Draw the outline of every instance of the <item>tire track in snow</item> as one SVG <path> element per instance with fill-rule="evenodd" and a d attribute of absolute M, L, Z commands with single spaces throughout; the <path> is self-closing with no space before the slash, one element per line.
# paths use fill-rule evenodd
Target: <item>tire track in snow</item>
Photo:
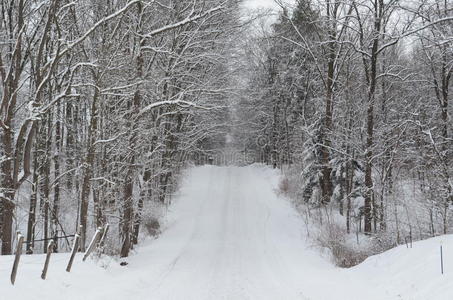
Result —
<path fill-rule="evenodd" d="M 160 275 L 157 281 L 157 286 L 151 290 L 152 294 L 158 292 L 162 287 L 167 279 L 171 274 L 176 266 L 178 262 L 187 250 L 193 240 L 194 240 L 197 233 L 197 229 L 200 224 L 200 219 L 196 217 L 194 219 L 195 221 L 192 227 L 191 232 L 189 239 L 185 242 L 184 246 L 179 250 L 179 254 L 172 260 L 170 264 L 168 264 L 166 269 L 160 272 Z M 212 186 L 213 178 L 212 174 L 213 172 L 212 168 L 209 172 L 210 176 L 208 176 L 208 181 L 206 185 L 205 191 L 205 195 L 199 203 L 197 211 L 196 216 L 200 216 L 204 208 L 206 207 L 209 196 L 212 192 Z"/>

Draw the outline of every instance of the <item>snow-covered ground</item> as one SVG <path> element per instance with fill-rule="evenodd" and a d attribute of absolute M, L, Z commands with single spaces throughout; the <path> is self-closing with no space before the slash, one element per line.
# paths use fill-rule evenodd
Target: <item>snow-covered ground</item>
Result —
<path fill-rule="evenodd" d="M 164 232 L 158 239 L 145 242 L 128 260 L 128 266 L 120 267 L 118 261 L 106 258 L 81 263 L 81 254 L 77 257 L 71 273 L 64 272 L 69 254 L 58 254 L 52 257 L 47 281 L 40 278 L 44 255 L 23 256 L 15 286 L 10 286 L 9 277 L 13 257 L 0 257 L 0 299 L 95 299 L 99 300 L 150 299 L 351 299 L 453 299 L 453 236 L 448 236 L 415 243 L 412 249 L 400 247 L 370 258 L 360 265 L 349 270 L 336 268 L 311 245 L 304 235 L 304 225 L 297 213 L 286 200 L 279 198 L 275 192 L 279 176 L 278 172 L 259 165 L 244 167 L 225 167 L 205 166 L 188 170 L 179 195 L 170 209 Z M 442 238 L 445 256 L 445 275 L 440 275 L 439 258 L 439 245 Z"/>

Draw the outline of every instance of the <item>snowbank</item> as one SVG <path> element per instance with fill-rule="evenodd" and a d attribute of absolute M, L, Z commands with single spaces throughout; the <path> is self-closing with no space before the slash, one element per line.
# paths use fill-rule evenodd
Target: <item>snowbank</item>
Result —
<path fill-rule="evenodd" d="M 359 276 L 365 279 L 373 285 L 375 289 L 384 291 L 389 297 L 389 299 L 434 299 L 438 300 L 442 299 L 449 300 L 453 299 L 453 235 L 446 235 L 414 243 L 412 248 L 402 246 L 392 249 L 381 254 L 370 257 L 361 264 L 348 270 L 351 274 Z M 443 248 L 444 274 L 441 274 L 440 259 L 440 247 L 441 243 Z"/>

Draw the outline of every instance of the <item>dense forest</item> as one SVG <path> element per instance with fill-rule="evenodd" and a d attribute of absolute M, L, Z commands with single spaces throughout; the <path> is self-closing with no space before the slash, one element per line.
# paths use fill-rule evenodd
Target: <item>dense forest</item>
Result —
<path fill-rule="evenodd" d="M 58 250 L 67 251 L 71 245 L 66 237 L 82 225 L 82 251 L 86 240 L 100 225 L 111 224 L 108 240 L 110 253 L 126 257 L 144 231 L 154 232 L 172 199 L 184 170 L 192 164 L 209 163 L 220 157 L 221 163 L 232 162 L 225 149 L 234 149 L 236 158 L 243 155 L 241 162 L 261 162 L 282 170 L 281 191 L 291 198 L 309 222 L 320 223 L 327 247 L 332 245 L 331 241 L 361 234 L 372 241 L 372 251 L 377 252 L 403 242 L 405 238 L 418 239 L 451 232 L 453 213 L 453 150 L 451 88 L 453 68 L 453 2 L 445 0 L 300 0 L 286 4 L 281 2 L 278 17 L 270 27 L 241 14 L 241 0 L 45 0 L 1 0 L 0 15 L 0 230 L 2 254 L 11 254 L 16 229 L 25 233 L 27 252 L 46 252 L 48 240 L 55 239 Z M 355 262 L 341 261 L 345 266 Z"/>
<path fill-rule="evenodd" d="M 321 225 L 321 232 L 317 234 L 322 246 L 337 248 L 332 251 L 344 252 L 349 247 L 348 236 L 363 234 L 371 243 L 369 253 L 380 252 L 410 239 L 422 239 L 452 231 L 453 178 L 453 150 L 451 88 L 453 68 L 453 3 L 449 1 L 404 1 L 382 0 L 318 1 L 300 0 L 293 6 L 283 7 L 278 19 L 267 32 L 249 42 L 245 52 L 250 70 L 247 95 L 239 101 L 238 119 L 249 121 L 236 134 L 238 139 L 258 154 L 257 159 L 283 170 L 285 177 L 279 188 L 290 197 L 311 222 Z M 339 264 L 354 264 L 360 253 L 352 252 L 351 262 L 343 261 Z"/>
<path fill-rule="evenodd" d="M 0 10 L 0 80 L 1 104 L 0 113 L 1 139 L 0 152 L 1 244 L 2 254 L 11 254 L 15 229 L 26 233 L 27 252 L 45 251 L 49 239 L 55 238 L 57 247 L 69 248 L 69 241 L 57 237 L 73 234 L 78 226 L 82 225 L 82 248 L 98 226 L 109 223 L 111 252 L 127 256 L 132 246 L 138 242 L 139 233 L 145 223 L 151 226 L 168 204 L 181 170 L 208 136 L 213 136 L 214 118 L 221 118 L 226 105 L 229 46 L 237 26 L 238 3 L 234 1 L 168 1 L 114 0 L 52 1 L 2 0 Z"/>

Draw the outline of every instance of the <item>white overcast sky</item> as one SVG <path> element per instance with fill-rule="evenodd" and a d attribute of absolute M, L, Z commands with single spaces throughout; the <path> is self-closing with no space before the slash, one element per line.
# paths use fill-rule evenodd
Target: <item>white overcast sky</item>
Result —
<path fill-rule="evenodd" d="M 244 4 L 247 8 L 252 9 L 260 9 L 264 8 L 267 9 L 272 8 L 270 9 L 277 8 L 278 8 L 278 6 L 275 2 L 274 0 L 246 0 Z"/>
<path fill-rule="evenodd" d="M 269 10 L 269 14 L 265 17 L 267 20 L 263 21 L 269 25 L 272 24 L 277 18 L 279 12 L 281 11 L 281 7 L 273 0 L 245 0 L 243 3 L 244 15 L 246 18 L 252 15 L 258 11 L 262 12 Z M 294 4 L 297 0 L 277 0 L 287 4 Z"/>
<path fill-rule="evenodd" d="M 255 24 L 261 24 L 265 27 L 269 27 L 272 23 L 276 21 L 278 13 L 281 9 L 277 3 L 273 0 L 245 0 L 243 3 L 243 14 L 246 19 L 252 16 L 256 13 L 266 11 L 266 14 L 255 21 Z M 261 25 L 257 26 L 261 28 Z M 292 0 L 285 0 L 290 1 Z"/>

